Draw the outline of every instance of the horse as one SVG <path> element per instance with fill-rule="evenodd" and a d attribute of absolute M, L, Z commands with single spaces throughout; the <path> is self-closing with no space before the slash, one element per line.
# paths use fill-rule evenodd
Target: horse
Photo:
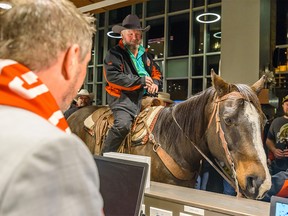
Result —
<path fill-rule="evenodd" d="M 148 141 L 144 144 L 132 146 L 129 153 L 138 155 L 142 155 L 151 157 L 151 180 L 164 183 L 187 187 L 194 187 L 203 158 L 205 158 L 215 169 L 220 170 L 222 176 L 228 180 L 235 188 L 240 195 L 252 199 L 261 199 L 271 187 L 271 177 L 268 170 L 266 157 L 263 146 L 262 138 L 262 134 L 265 118 L 260 105 L 257 95 L 263 87 L 265 82 L 265 76 L 261 77 L 257 82 L 250 86 L 243 84 L 231 84 L 225 81 L 213 71 L 211 72 L 212 86 L 192 96 L 186 100 L 169 107 L 162 107 L 155 122 L 154 127 L 150 132 Z M 95 138 L 90 135 L 84 130 L 83 121 L 96 110 L 100 108 L 96 106 L 91 106 L 79 109 L 68 118 L 68 123 L 73 133 L 79 136 L 86 144 L 92 153 L 95 146 Z"/>

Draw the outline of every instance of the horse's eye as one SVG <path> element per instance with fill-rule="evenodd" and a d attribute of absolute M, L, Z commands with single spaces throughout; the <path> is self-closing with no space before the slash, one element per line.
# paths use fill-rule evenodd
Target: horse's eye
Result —
<path fill-rule="evenodd" d="M 226 125 L 231 125 L 232 123 L 232 122 L 231 118 L 227 117 L 224 117 L 223 119 Z"/>

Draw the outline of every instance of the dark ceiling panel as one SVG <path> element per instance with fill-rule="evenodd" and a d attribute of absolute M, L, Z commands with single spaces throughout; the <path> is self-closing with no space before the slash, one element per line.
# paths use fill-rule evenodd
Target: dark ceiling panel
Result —
<path fill-rule="evenodd" d="M 130 6 L 130 5 L 139 3 L 147 1 L 148 0 L 127 0 L 123 2 L 118 3 L 116 3 L 120 1 L 116 0 L 114 1 L 116 2 L 106 7 L 103 7 L 91 10 L 86 12 L 95 13 L 100 13 L 111 10 L 117 9 L 123 7 Z M 103 3 L 107 0 L 69 0 L 72 1 L 75 5 L 75 6 L 79 8 L 80 7 L 88 6 L 88 5 L 101 2 Z"/>

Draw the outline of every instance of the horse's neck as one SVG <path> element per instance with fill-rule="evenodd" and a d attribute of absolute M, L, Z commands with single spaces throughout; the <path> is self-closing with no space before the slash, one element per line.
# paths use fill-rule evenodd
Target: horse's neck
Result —
<path fill-rule="evenodd" d="M 162 147 L 164 149 L 175 159 L 173 160 L 179 161 L 181 164 L 194 170 L 197 170 L 199 166 L 200 157 L 192 155 L 196 153 L 192 145 L 188 136 L 186 137 L 185 131 L 181 127 L 181 123 L 176 124 L 175 119 L 178 123 L 177 115 L 173 118 L 172 112 L 175 112 L 174 107 L 168 108 L 163 109 L 159 116 L 154 129 L 154 135 L 156 140 Z M 193 166 L 191 167 L 191 163 Z"/>

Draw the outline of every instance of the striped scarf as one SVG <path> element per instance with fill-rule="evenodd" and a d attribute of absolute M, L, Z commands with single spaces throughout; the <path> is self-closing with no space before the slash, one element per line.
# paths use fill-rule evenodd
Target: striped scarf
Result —
<path fill-rule="evenodd" d="M 0 59 L 0 105 L 4 105 L 16 107 L 24 109 L 32 112 L 42 117 L 60 129 L 68 133 L 71 133 L 69 126 L 64 117 L 62 112 L 56 102 L 46 85 L 41 82 L 37 75 L 26 67 L 12 60 L 6 60 Z"/>

